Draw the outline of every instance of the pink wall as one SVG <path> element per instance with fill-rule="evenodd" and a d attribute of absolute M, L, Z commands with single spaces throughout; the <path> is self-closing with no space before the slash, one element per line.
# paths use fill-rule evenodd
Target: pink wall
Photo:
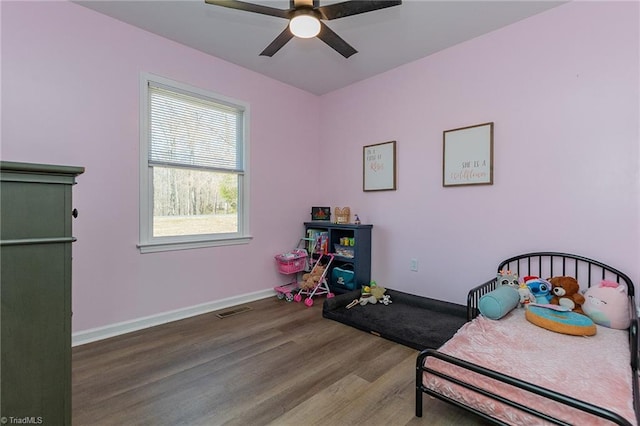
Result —
<path fill-rule="evenodd" d="M 324 160 L 335 170 L 334 179 L 344 187 L 334 197 L 334 205 L 349 205 L 374 225 L 373 278 L 389 287 L 463 303 L 468 289 L 493 275 L 498 261 L 517 253 L 541 250 L 566 251 L 600 259 L 628 272 L 636 283 L 640 282 L 639 217 L 639 11 L 638 2 L 573 2 L 330 94 L 321 97 L 321 123 Z M 442 131 L 491 121 L 495 122 L 494 186 L 442 188 Z M 361 190 L 361 146 L 397 139 L 398 159 L 398 191 L 365 194 Z M 419 272 L 409 272 L 410 258 L 418 258 Z M 330 155 L 338 150 L 342 156 Z"/>
<path fill-rule="evenodd" d="M 83 7 L 67 2 L 2 2 L 2 160 L 66 164 L 86 166 L 86 173 L 80 176 L 74 191 L 74 203 L 80 213 L 74 224 L 74 233 L 78 240 L 74 247 L 73 280 L 73 331 L 80 331 L 270 288 L 281 279 L 274 266 L 273 255 L 294 245 L 301 236 L 301 218 L 307 218 L 315 195 L 308 191 L 308 181 L 293 177 L 305 176 L 308 170 L 302 159 L 318 151 L 317 129 L 319 108 L 316 96 L 98 14 Z M 247 245 L 140 255 L 136 247 L 138 240 L 138 78 L 142 70 L 204 88 L 249 103 L 251 114 L 251 230 L 254 240 Z"/>
<path fill-rule="evenodd" d="M 492 275 L 498 260 L 518 252 L 549 249 L 573 252 L 600 259 L 629 272 L 633 280 L 640 283 L 639 254 L 638 120 L 639 110 L 638 3 L 572 3 L 322 97 L 315 96 L 66 2 L 2 2 L 2 160 L 82 165 L 88 168 L 73 191 L 80 217 L 75 221 L 73 327 L 76 332 L 270 288 L 282 278 L 274 269 L 273 255 L 296 242 L 311 205 L 350 206 L 366 221 L 374 224 L 373 278 L 389 287 L 463 303 L 467 288 Z M 247 245 L 140 255 L 136 247 L 138 230 L 138 72 L 148 71 L 244 101 L 251 104 L 251 228 L 254 240 Z M 494 120 L 495 124 L 495 185 L 442 189 L 442 130 Z M 391 192 L 362 193 L 362 145 L 398 140 L 399 190 Z M 309 192 L 309 181 L 291 177 L 307 176 L 310 154 L 331 171 L 317 188 Z M 409 258 L 419 259 L 419 272 L 409 272 Z"/>

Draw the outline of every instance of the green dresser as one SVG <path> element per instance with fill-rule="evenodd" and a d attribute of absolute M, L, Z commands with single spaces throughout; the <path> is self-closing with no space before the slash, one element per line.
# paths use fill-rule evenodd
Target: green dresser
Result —
<path fill-rule="evenodd" d="M 78 214 L 72 206 L 72 189 L 76 176 L 84 172 L 82 167 L 61 166 L 7 162 L 0 162 L 0 342 L 1 362 L 0 419 L 7 424 L 26 423 L 58 426 L 71 424 L 71 276 L 72 230 L 72 217 Z"/>

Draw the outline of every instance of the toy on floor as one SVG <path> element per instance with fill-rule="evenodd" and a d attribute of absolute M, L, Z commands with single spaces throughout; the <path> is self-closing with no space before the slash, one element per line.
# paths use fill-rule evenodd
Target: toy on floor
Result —
<path fill-rule="evenodd" d="M 297 282 L 293 282 L 284 285 L 273 287 L 276 292 L 276 297 L 281 300 L 284 299 L 288 302 L 292 302 L 294 299 L 294 293 L 299 289 L 299 285 Z"/>
<path fill-rule="evenodd" d="M 369 285 L 362 288 L 361 292 L 361 296 L 359 299 L 355 299 L 346 306 L 347 309 L 349 309 L 359 304 L 359 305 L 364 306 L 368 304 L 375 304 L 379 302 L 379 301 L 387 307 L 391 302 L 392 304 L 390 295 L 385 295 L 386 290 L 384 287 L 377 285 L 376 281 L 371 281 Z"/>
<path fill-rule="evenodd" d="M 377 302 L 377 300 L 375 296 L 371 295 L 371 296 L 366 297 L 362 297 L 359 299 L 359 303 L 362 307 L 363 306 L 367 304 L 376 304 Z"/>
<path fill-rule="evenodd" d="M 334 297 L 334 296 L 329 287 L 326 276 L 334 259 L 334 254 L 327 253 L 322 255 L 317 261 L 310 272 L 303 275 L 303 280 L 300 284 L 300 288 L 298 292 L 294 297 L 294 301 L 301 302 L 304 296 L 308 296 L 304 299 L 304 303 L 307 307 L 311 307 L 313 304 L 313 297 L 319 295 L 326 295 L 328 299 Z"/>
<path fill-rule="evenodd" d="M 279 272 L 292 277 L 292 282 L 274 287 L 277 298 L 281 300 L 284 299 L 288 302 L 294 301 L 294 295 L 299 288 L 298 274 L 308 269 L 308 254 L 305 248 L 299 248 L 305 245 L 307 239 L 303 238 L 298 244 L 298 247 L 286 253 L 282 253 L 275 256 Z"/>

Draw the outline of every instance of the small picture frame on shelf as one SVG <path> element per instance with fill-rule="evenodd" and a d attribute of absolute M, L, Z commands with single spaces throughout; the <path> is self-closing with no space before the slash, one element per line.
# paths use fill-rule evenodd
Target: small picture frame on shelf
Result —
<path fill-rule="evenodd" d="M 331 212 L 330 207 L 312 207 L 311 218 L 311 220 L 316 221 L 330 221 L 331 216 Z"/>

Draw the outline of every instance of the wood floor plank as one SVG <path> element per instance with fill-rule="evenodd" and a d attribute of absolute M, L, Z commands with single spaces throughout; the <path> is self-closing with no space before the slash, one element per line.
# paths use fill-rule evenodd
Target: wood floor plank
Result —
<path fill-rule="evenodd" d="M 396 365 L 376 380 L 355 398 L 353 398 L 350 405 L 332 411 L 330 416 L 326 418 L 329 424 L 360 424 L 383 425 L 394 424 L 399 420 L 396 413 L 400 409 L 406 413 L 406 423 L 412 416 L 413 399 L 407 391 L 414 388 L 412 379 L 415 369 L 410 367 L 416 363 L 412 351 L 408 351 L 400 363 Z M 402 403 L 404 398 L 406 404 Z"/>
<path fill-rule="evenodd" d="M 390 425 L 484 425 L 478 418 L 430 398 L 424 398 L 425 418 L 414 418 L 414 378 L 417 351 L 321 317 L 322 298 L 310 308 L 298 303 L 287 303 L 274 297 L 247 304 L 252 310 L 222 319 L 211 313 L 72 348 L 73 426 L 118 425 L 188 426 L 237 425 Z"/>
<path fill-rule="evenodd" d="M 271 423 L 273 425 L 303 425 L 330 424 L 330 422 L 325 423 L 330 413 L 334 411 L 350 405 L 352 401 L 362 392 L 364 392 L 370 383 L 354 374 L 350 374 L 325 388 L 300 404 L 284 413 Z"/>

